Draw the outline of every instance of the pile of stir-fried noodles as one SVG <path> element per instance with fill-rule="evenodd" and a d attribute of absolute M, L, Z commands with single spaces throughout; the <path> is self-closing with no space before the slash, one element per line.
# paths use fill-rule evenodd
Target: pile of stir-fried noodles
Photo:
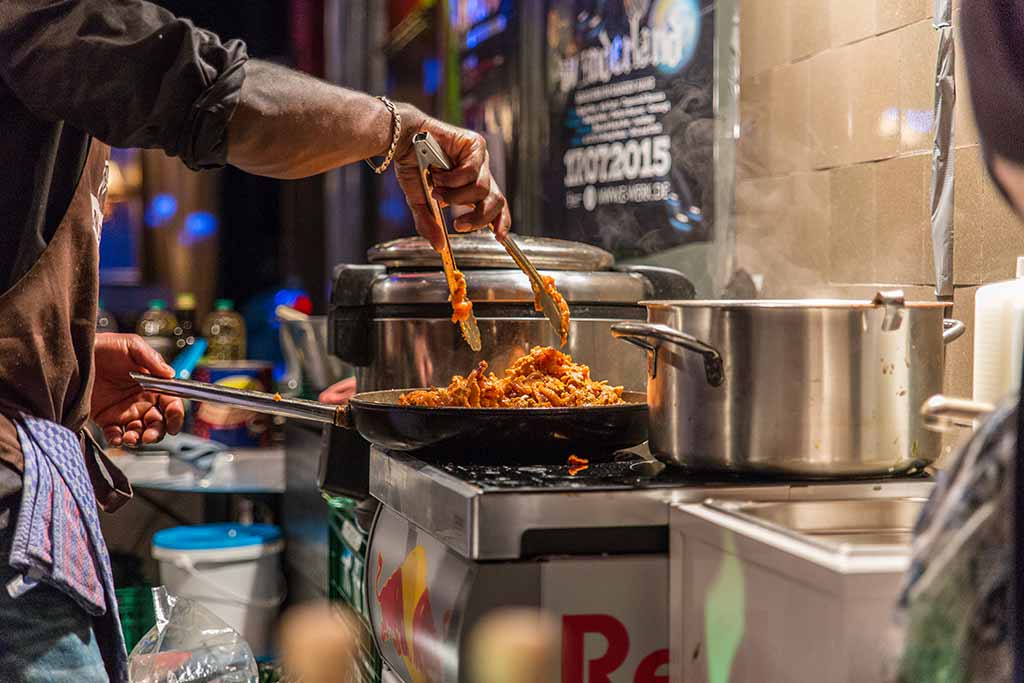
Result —
<path fill-rule="evenodd" d="M 591 380 L 588 366 L 574 363 L 570 356 L 549 347 L 534 347 L 529 354 L 515 361 L 502 378 L 487 372 L 488 365 L 484 360 L 467 376 L 455 376 L 448 387 L 413 391 L 403 394 L 399 400 L 401 405 L 436 407 L 494 407 L 515 408 L 538 407 L 571 407 L 621 404 L 623 388 L 609 386 L 606 382 Z"/>

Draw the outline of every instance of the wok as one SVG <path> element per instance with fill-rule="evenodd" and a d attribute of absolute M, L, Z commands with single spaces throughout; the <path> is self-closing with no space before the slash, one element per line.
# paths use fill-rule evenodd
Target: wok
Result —
<path fill-rule="evenodd" d="M 533 408 L 484 408 L 403 406 L 398 403 L 399 396 L 413 389 L 366 392 L 354 395 L 346 405 L 331 405 L 303 399 L 281 398 L 268 393 L 238 389 L 188 380 L 154 378 L 148 375 L 132 374 L 133 379 L 143 388 L 165 394 L 202 401 L 225 403 L 258 412 L 323 423 L 357 431 L 373 445 L 390 450 L 412 452 L 423 460 L 478 464 L 563 464 L 568 455 L 573 454 L 595 461 L 610 460 L 616 451 L 642 443 L 647 437 L 648 413 L 645 394 L 641 392 L 623 392 L 624 404 L 603 406 Z"/>

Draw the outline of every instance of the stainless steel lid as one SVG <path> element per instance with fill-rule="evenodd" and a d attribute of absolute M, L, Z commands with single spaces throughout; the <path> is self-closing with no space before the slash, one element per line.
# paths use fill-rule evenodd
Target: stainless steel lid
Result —
<path fill-rule="evenodd" d="M 606 303 L 635 305 L 637 301 L 649 295 L 651 286 L 648 279 L 637 273 L 606 271 L 590 272 L 550 271 L 540 270 L 541 274 L 553 277 L 559 291 L 569 303 Z M 371 301 L 376 304 L 417 304 L 446 302 L 450 292 L 442 272 L 398 272 L 377 278 L 371 286 Z M 521 271 L 493 270 L 474 270 L 465 273 L 469 299 L 475 303 L 484 302 L 533 302 L 534 295 L 528 278 Z"/>
<path fill-rule="evenodd" d="M 578 271 L 602 271 L 610 269 L 615 263 L 611 254 L 595 246 L 570 241 L 547 238 L 513 235 L 516 242 L 536 267 L 541 270 Z M 482 230 L 472 233 L 450 235 L 451 250 L 460 269 L 515 269 L 516 266 L 503 247 L 493 237 L 490 231 Z M 380 264 L 392 268 L 441 268 L 440 257 L 423 238 L 418 236 L 389 241 L 370 248 L 367 253 L 368 261 L 373 264 Z"/>

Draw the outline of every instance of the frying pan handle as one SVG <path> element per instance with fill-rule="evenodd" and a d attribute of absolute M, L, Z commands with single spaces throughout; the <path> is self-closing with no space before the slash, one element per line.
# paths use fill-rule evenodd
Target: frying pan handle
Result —
<path fill-rule="evenodd" d="M 624 321 L 612 325 L 611 330 L 612 336 L 651 352 L 653 358 L 650 369 L 651 379 L 657 376 L 657 351 L 662 342 L 678 346 L 701 355 L 704 359 L 705 373 L 708 384 L 715 387 L 720 386 L 724 381 L 724 369 L 721 353 L 709 344 L 691 335 L 682 332 L 666 325 L 632 321 Z"/>

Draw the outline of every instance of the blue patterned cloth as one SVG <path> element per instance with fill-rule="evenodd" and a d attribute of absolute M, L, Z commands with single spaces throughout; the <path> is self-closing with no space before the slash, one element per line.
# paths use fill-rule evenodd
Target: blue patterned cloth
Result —
<path fill-rule="evenodd" d="M 53 586 L 70 597 L 93 618 L 95 632 L 108 674 L 115 683 L 127 681 L 127 656 L 120 624 L 109 557 L 100 527 L 95 496 L 78 437 L 69 429 L 52 422 L 24 415 L 17 420 L 17 429 L 25 463 L 21 504 L 10 553 L 10 567 L 23 573 L 23 584 L 8 588 L 9 592 L 28 591 L 37 580 Z"/>

